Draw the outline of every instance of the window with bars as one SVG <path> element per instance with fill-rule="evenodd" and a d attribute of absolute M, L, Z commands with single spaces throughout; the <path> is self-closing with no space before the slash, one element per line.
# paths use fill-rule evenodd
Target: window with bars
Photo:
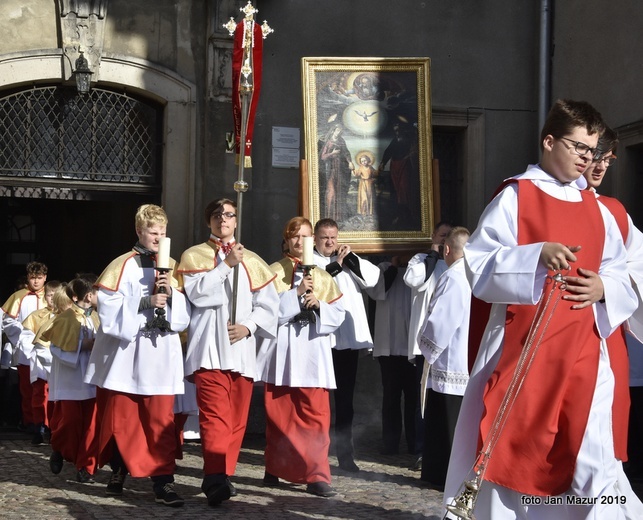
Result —
<path fill-rule="evenodd" d="M 131 186 L 158 188 L 161 182 L 162 108 L 122 94 L 96 88 L 81 97 L 74 89 L 66 87 L 41 87 L 10 94 L 0 99 L 0 178 L 34 178 L 67 180 L 75 184 L 110 183 L 110 189 L 121 190 Z"/>

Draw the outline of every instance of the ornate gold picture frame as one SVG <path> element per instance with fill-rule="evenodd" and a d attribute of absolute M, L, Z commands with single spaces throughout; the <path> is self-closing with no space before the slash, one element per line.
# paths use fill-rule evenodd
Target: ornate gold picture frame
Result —
<path fill-rule="evenodd" d="M 349 243 L 355 251 L 365 253 L 387 253 L 422 249 L 429 244 L 433 225 L 432 141 L 431 126 L 429 58 L 320 58 L 304 57 L 302 61 L 302 75 L 305 128 L 305 159 L 302 171 L 302 186 L 301 201 L 303 213 L 313 224 L 321 218 L 331 217 L 338 223 L 341 242 Z"/>

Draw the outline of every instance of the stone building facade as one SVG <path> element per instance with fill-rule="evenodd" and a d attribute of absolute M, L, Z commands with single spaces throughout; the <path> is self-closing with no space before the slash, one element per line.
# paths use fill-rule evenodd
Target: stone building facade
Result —
<path fill-rule="evenodd" d="M 68 279 L 77 271 L 100 271 L 109 260 L 134 244 L 133 213 L 144 202 L 161 203 L 169 213 L 173 256 L 208 236 L 201 212 L 210 199 L 221 196 L 235 197 L 236 165 L 226 143 L 232 130 L 230 54 L 233 42 L 223 25 L 231 16 L 239 21 L 245 0 L 4 0 L 0 6 L 0 193 L 2 294 L 10 294 L 27 261 L 37 258 L 49 264 L 53 278 Z M 244 243 L 271 262 L 279 257 L 282 225 L 299 211 L 299 170 L 272 167 L 271 133 L 274 127 L 291 127 L 303 130 L 301 57 L 430 57 L 431 65 L 432 157 L 440 163 L 440 216 L 472 228 L 490 195 L 502 180 L 538 160 L 538 126 L 546 106 L 557 97 L 585 99 L 596 105 L 611 125 L 619 129 L 624 144 L 605 188 L 623 200 L 641 226 L 643 214 L 634 204 L 641 186 L 643 109 L 637 87 L 643 76 L 638 30 L 643 14 L 633 1 L 620 10 L 604 10 L 603 2 L 478 0 L 403 2 L 380 0 L 256 0 L 258 22 L 266 19 L 276 31 L 265 41 L 263 84 L 256 118 L 252 169 L 246 172 L 251 187 L 244 199 Z M 73 72 L 81 50 L 92 72 L 92 90 L 84 97 L 75 91 Z"/>

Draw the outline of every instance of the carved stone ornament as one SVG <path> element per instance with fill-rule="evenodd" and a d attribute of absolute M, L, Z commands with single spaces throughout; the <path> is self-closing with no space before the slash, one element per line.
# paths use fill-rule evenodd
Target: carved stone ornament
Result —
<path fill-rule="evenodd" d="M 64 62 L 64 79 L 69 79 L 73 71 L 73 65 L 83 51 L 89 67 L 93 73 L 92 81 L 98 81 L 100 62 L 103 48 L 104 26 L 107 13 L 108 0 L 57 0 L 60 8 L 60 29 L 63 53 L 65 57 Z"/>
<path fill-rule="evenodd" d="M 89 18 L 89 16 L 93 15 L 102 20 L 106 14 L 108 0 L 59 0 L 61 17 L 65 17 L 71 13 L 75 14 L 77 18 Z"/>

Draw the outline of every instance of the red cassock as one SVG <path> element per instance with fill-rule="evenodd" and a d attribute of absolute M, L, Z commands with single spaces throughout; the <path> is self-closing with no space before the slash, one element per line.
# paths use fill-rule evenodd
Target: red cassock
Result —
<path fill-rule="evenodd" d="M 235 372 L 220 370 L 201 370 L 194 373 L 194 379 L 197 389 L 197 400 L 199 407 L 199 420 L 205 475 L 219 474 L 234 475 L 238 458 L 247 424 L 248 412 L 252 395 L 253 381 Z"/>
<path fill-rule="evenodd" d="M 21 397 L 21 407 L 22 421 L 23 425 L 34 424 L 35 422 L 32 406 L 33 392 L 33 388 L 30 379 L 30 365 L 17 364 L 17 369 L 19 381 L 19 389 Z"/>
<path fill-rule="evenodd" d="M 265 386 L 265 405 L 267 418 L 266 434 L 265 466 L 267 472 L 290 482 L 297 483 L 331 482 L 328 454 L 330 443 L 329 433 L 331 416 L 328 390 L 324 388 L 299 388 L 273 385 L 268 383 Z"/>
<path fill-rule="evenodd" d="M 98 437 L 99 463 L 101 467 L 110 462 L 112 454 L 112 440 L 116 443 L 129 472 L 132 477 L 149 477 L 174 474 L 176 468 L 177 442 L 173 410 L 175 395 L 155 395 L 149 396 L 124 393 L 97 387 L 97 405 L 100 418 L 100 427 Z"/>
<path fill-rule="evenodd" d="M 61 453 L 64 459 L 74 464 L 78 470 L 85 468 L 91 475 L 95 474 L 97 467 L 97 460 L 98 440 L 96 434 L 97 419 L 96 410 L 96 399 L 88 399 L 84 400 L 63 400 L 55 402 L 53 415 L 50 421 L 52 449 Z"/>
<path fill-rule="evenodd" d="M 43 424 L 48 427 L 50 419 L 53 413 L 54 403 L 48 401 L 49 390 L 48 386 L 48 382 L 39 378 L 34 382 L 32 384 L 32 406 L 33 420 L 35 424 Z"/>

